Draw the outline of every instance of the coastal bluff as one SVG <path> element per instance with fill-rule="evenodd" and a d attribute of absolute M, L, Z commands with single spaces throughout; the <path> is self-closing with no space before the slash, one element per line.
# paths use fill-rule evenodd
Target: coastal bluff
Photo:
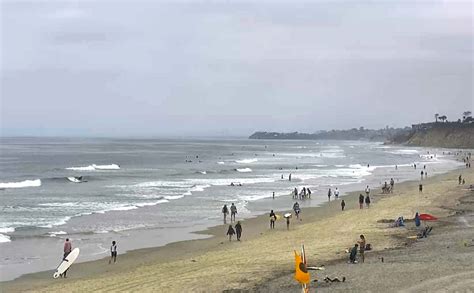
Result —
<path fill-rule="evenodd" d="M 428 123 L 413 125 L 410 133 L 396 137 L 389 143 L 402 144 L 413 146 L 426 146 L 433 147 L 456 148 L 474 148 L 474 123 L 470 123 L 464 124 L 455 122 L 449 123 L 441 123 Z"/>

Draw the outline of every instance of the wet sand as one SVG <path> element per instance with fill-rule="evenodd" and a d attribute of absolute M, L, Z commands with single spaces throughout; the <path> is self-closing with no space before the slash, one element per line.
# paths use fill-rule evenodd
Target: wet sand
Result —
<path fill-rule="evenodd" d="M 398 289 L 417 290 L 415 286 L 430 279 L 431 275 L 409 273 L 408 267 L 401 279 L 398 271 L 405 271 L 404 265 L 407 261 L 397 257 L 413 253 L 418 256 L 422 267 L 433 262 L 429 254 L 423 255 L 428 248 L 433 255 L 443 255 L 443 263 L 438 273 L 455 272 L 451 268 L 460 267 L 465 258 L 474 256 L 473 247 L 467 247 L 466 255 L 458 258 L 448 257 L 458 252 L 433 245 L 423 250 L 423 244 L 440 243 L 447 241 L 457 241 L 459 236 L 437 233 L 445 229 L 451 233 L 465 229 L 472 236 L 472 216 L 466 216 L 461 220 L 453 220 L 459 206 L 459 199 L 469 193 L 457 184 L 457 176 L 462 173 L 467 183 L 474 184 L 474 172 L 470 169 L 461 169 L 424 180 L 424 194 L 418 194 L 418 182 L 408 182 L 396 184 L 394 194 L 383 195 L 373 190 L 371 208 L 360 210 L 357 201 L 358 191 L 345 196 L 346 211 L 340 212 L 340 200 L 319 207 L 302 209 L 302 221 L 292 220 L 289 232 L 284 221 L 277 221 L 275 230 L 270 230 L 268 215 L 242 221 L 243 231 L 242 242 L 230 241 L 225 236 L 227 225 L 214 227 L 199 233 L 213 236 L 207 239 L 183 241 L 156 248 L 135 250 L 119 256 L 118 263 L 108 266 L 108 259 L 76 264 L 69 271 L 67 279 L 51 279 L 53 271 L 29 274 L 12 281 L 1 283 L 2 292 L 35 291 L 74 291 L 78 292 L 103 291 L 216 292 L 231 290 L 271 292 L 300 292 L 298 284 L 292 279 L 294 262 L 293 251 L 305 243 L 309 265 L 326 265 L 326 270 L 316 275 L 345 276 L 349 279 L 346 283 L 319 284 L 321 290 L 325 288 L 366 292 L 368 288 L 376 292 L 386 288 L 385 279 L 387 275 L 396 278 L 400 277 Z M 416 211 L 430 213 L 442 218 L 434 225 L 433 236 L 414 243 L 405 236 L 414 234 L 409 222 L 409 228 L 390 228 L 379 220 L 392 219 L 401 216 L 411 219 Z M 352 246 L 360 234 L 364 234 L 375 250 L 367 253 L 367 263 L 354 265 L 347 264 L 344 250 Z M 389 262 L 379 263 L 378 256 L 386 254 Z M 473 284 L 459 282 L 461 290 Z M 401 253 L 391 249 L 410 246 Z M 474 270 L 471 263 L 462 273 Z M 473 206 L 471 201 L 463 209 L 467 211 Z M 453 277 L 446 283 L 453 284 L 457 278 Z M 389 269 L 392 264 L 400 264 L 397 268 Z"/>

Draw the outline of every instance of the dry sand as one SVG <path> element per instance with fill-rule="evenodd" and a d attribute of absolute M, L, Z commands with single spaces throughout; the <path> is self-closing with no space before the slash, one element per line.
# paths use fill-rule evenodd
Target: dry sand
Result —
<path fill-rule="evenodd" d="M 305 243 L 309 265 L 325 265 L 327 270 L 312 275 L 312 279 L 318 278 L 347 276 L 346 283 L 312 283 L 312 293 L 317 287 L 317 291 L 388 292 L 404 291 L 409 292 L 429 291 L 474 292 L 474 274 L 474 246 L 463 246 L 462 241 L 474 238 L 473 193 L 464 190 L 457 183 L 457 177 L 462 171 L 467 183 L 474 183 L 474 172 L 470 169 L 463 169 L 424 180 L 424 194 L 418 194 L 418 182 L 397 183 L 394 194 L 389 195 L 373 194 L 371 208 L 359 210 L 357 200 L 358 192 L 346 196 L 346 211 L 340 212 L 340 201 L 333 201 L 323 207 L 303 209 L 302 213 L 303 221 L 292 220 L 290 231 L 286 231 L 285 221 L 277 221 L 277 229 L 269 230 L 269 219 L 267 215 L 243 221 L 243 242 L 229 241 L 224 236 L 228 226 L 218 226 L 203 232 L 215 236 L 208 239 L 178 242 L 159 248 L 136 250 L 120 256 L 116 265 L 110 265 L 104 260 L 75 264 L 68 274 L 69 278 L 53 280 L 51 271 L 25 275 L 18 279 L 0 284 L 2 292 L 35 291 L 52 292 L 131 291 L 158 292 L 300 292 L 299 286 L 292 278 L 294 263 L 293 251 Z M 433 224 L 434 228 L 431 237 L 421 240 L 408 240 L 406 236 L 415 234 L 412 223 L 408 223 L 408 228 L 390 228 L 379 220 L 392 219 L 401 216 L 411 219 L 416 211 L 435 215 L 441 219 Z M 375 250 L 366 254 L 366 263 L 353 265 L 346 264 L 347 256 L 344 250 L 352 246 L 360 234 L 364 234 Z M 380 255 L 384 257 L 384 264 L 379 261 Z"/>

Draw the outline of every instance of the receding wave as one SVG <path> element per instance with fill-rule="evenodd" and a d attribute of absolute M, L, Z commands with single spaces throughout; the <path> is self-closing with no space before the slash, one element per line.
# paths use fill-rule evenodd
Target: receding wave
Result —
<path fill-rule="evenodd" d="M 0 188 L 20 188 L 33 187 L 37 187 L 41 186 L 41 181 L 40 179 L 37 179 L 33 180 L 26 180 L 18 182 L 14 182 L 0 183 Z"/>
<path fill-rule="evenodd" d="M 70 167 L 66 168 L 66 170 L 81 171 L 88 171 L 107 170 L 119 170 L 120 168 L 121 167 L 117 164 L 101 165 L 99 165 L 93 164 L 88 166 Z"/>
<path fill-rule="evenodd" d="M 253 163 L 258 161 L 258 159 L 254 158 L 252 159 L 247 159 L 237 160 L 235 161 L 236 163 L 245 164 Z"/>

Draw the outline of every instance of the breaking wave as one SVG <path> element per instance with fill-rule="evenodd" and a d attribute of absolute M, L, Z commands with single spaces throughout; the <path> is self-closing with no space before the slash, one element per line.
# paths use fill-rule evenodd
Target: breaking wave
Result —
<path fill-rule="evenodd" d="M 18 188 L 33 187 L 37 187 L 41 186 L 41 181 L 40 179 L 37 179 L 33 180 L 26 180 L 19 182 L 14 182 L 0 183 L 0 188 Z"/>
<path fill-rule="evenodd" d="M 87 166 L 75 167 L 71 167 L 65 168 L 66 170 L 81 171 L 88 171 L 107 170 L 119 170 L 120 168 L 121 167 L 117 164 L 101 165 L 92 164 L 92 165 Z"/>

